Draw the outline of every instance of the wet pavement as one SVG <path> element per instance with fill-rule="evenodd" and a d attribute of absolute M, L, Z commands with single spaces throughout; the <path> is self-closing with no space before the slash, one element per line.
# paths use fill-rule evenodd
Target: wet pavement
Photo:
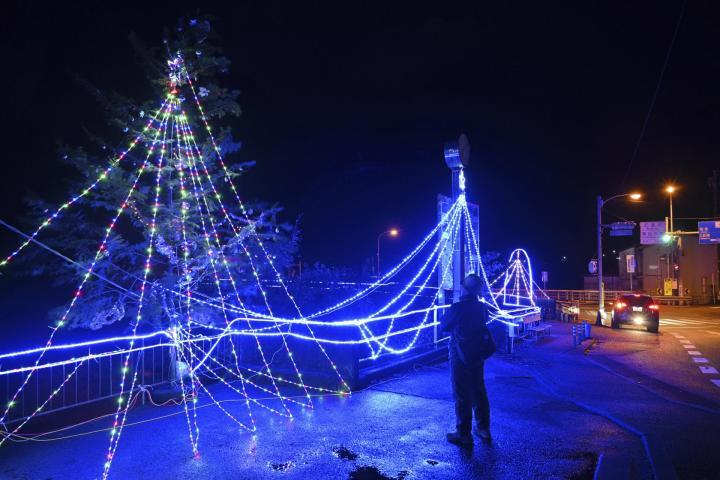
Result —
<path fill-rule="evenodd" d="M 713 399 L 704 397 L 702 406 L 688 392 L 656 392 L 654 383 L 638 380 L 636 370 L 620 375 L 602 354 L 602 342 L 585 352 L 585 348 L 573 349 L 568 325 L 555 323 L 551 337 L 519 347 L 513 355 L 495 355 L 485 367 L 492 414 L 493 443 L 477 442 L 472 448 L 460 448 L 446 443 L 444 434 L 455 427 L 448 364 L 419 366 L 345 397 L 328 396 L 314 399 L 315 409 L 300 411 L 292 421 L 258 408 L 256 416 L 257 435 L 243 432 L 214 406 L 199 409 L 200 459 L 193 459 L 184 415 L 179 407 L 141 407 L 132 411 L 113 465 L 111 478 L 154 479 L 439 479 L 489 478 L 508 479 L 592 479 L 600 457 L 600 474 L 608 478 L 659 478 L 713 478 L 707 475 L 720 471 L 712 450 L 720 434 L 720 415 L 715 413 Z M 108 440 L 107 419 L 55 435 L 69 437 L 61 440 L 19 443 L 0 448 L 0 479 L 99 479 Z M 213 386 L 213 394 L 230 412 L 246 407 L 220 385 Z M 605 345 L 613 344 L 612 338 L 604 338 Z"/>

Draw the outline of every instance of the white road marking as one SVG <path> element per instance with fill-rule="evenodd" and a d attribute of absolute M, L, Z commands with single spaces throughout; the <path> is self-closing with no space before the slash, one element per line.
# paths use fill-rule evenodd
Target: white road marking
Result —
<path fill-rule="evenodd" d="M 667 319 L 661 319 L 659 323 L 660 323 L 660 325 L 674 326 L 675 325 L 684 325 L 684 323 L 673 320 Z"/>
<path fill-rule="evenodd" d="M 660 324 L 671 325 L 705 325 L 709 322 L 699 320 L 679 319 L 667 318 L 660 318 Z"/>
<path fill-rule="evenodd" d="M 717 374 L 719 373 L 717 369 L 711 366 L 699 366 L 700 371 L 705 374 Z"/>
<path fill-rule="evenodd" d="M 689 344 L 692 343 L 688 340 L 679 340 L 680 343 L 685 344 Z"/>
<path fill-rule="evenodd" d="M 720 336 L 720 332 L 711 331 L 707 331 L 707 333 L 714 335 L 716 335 Z"/>
<path fill-rule="evenodd" d="M 681 335 L 675 335 L 675 339 L 676 338 L 680 340 L 682 340 L 686 339 L 686 337 Z"/>
<path fill-rule="evenodd" d="M 720 379 L 713 379 L 710 381 L 716 385 L 716 386 L 720 387 Z"/>
<path fill-rule="evenodd" d="M 709 363 L 708 359 L 703 357 L 697 357 L 692 360 L 696 363 Z"/>
<path fill-rule="evenodd" d="M 708 326 L 706 325 L 702 326 L 702 325 L 693 326 L 677 325 L 665 325 L 666 328 L 681 329 L 685 330 L 690 329 L 700 329 L 705 328 Z"/>
<path fill-rule="evenodd" d="M 689 349 L 693 349 L 697 348 L 696 346 L 692 345 L 682 345 L 684 348 Z"/>
<path fill-rule="evenodd" d="M 697 351 L 688 350 L 687 352 L 689 355 L 696 356 L 701 355 L 701 352 Z"/>

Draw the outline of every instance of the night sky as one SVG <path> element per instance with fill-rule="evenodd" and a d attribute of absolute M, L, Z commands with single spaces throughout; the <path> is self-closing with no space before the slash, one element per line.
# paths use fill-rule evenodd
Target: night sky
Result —
<path fill-rule="evenodd" d="M 355 267 L 374 254 L 376 234 L 391 226 L 403 229 L 400 238 L 384 243 L 388 262 L 412 248 L 436 221 L 435 195 L 450 192 L 450 174 L 442 159 L 443 143 L 466 132 L 473 148 L 468 180 L 470 200 L 481 205 L 481 249 L 508 253 L 517 246 L 529 249 L 538 269 L 550 270 L 551 288 L 577 287 L 594 250 L 595 195 L 609 196 L 636 188 L 646 193 L 647 202 L 638 206 L 615 203 L 607 207 L 607 219 L 662 220 L 668 211 L 662 188 L 669 180 L 680 186 L 675 203 L 676 217 L 708 216 L 713 212 L 707 178 L 720 166 L 720 22 L 717 1 L 688 1 L 656 101 L 627 181 L 623 184 L 680 15 L 683 1 L 613 2 L 572 2 L 550 7 L 547 2 L 484 2 L 390 5 L 396 2 L 250 2 L 204 3 L 199 13 L 217 17 L 213 24 L 234 67 L 224 83 L 241 91 L 242 116 L 233 123 L 235 136 L 244 142 L 236 161 L 256 160 L 257 166 L 239 182 L 244 196 L 279 202 L 291 223 L 301 214 L 303 260 Z M 98 86 L 145 100 L 153 96 L 127 38 L 134 31 L 148 44 L 161 44 L 164 27 L 172 27 L 179 16 L 196 16 L 196 4 L 185 9 L 176 2 L 147 2 L 135 7 L 126 2 L 97 2 L 84 7 L 18 2 L 3 8 L 3 93 L 0 218 L 17 224 L 23 211 L 22 197 L 30 190 L 58 203 L 64 200 L 62 178 L 68 174 L 57 161 L 57 141 L 92 147 L 82 129 L 105 129 L 99 106 L 73 78 L 76 73 Z M 2 255 L 18 239 L 1 231 Z M 110 138 L 122 144 L 120 131 Z"/>

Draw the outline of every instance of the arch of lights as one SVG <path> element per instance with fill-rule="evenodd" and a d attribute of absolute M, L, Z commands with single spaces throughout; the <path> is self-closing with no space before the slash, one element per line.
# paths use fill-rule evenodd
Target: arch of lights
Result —
<path fill-rule="evenodd" d="M 438 223 L 397 265 L 353 294 L 311 313 L 302 311 L 256 230 L 239 241 L 249 263 L 256 287 L 262 294 L 265 311 L 256 311 L 245 301 L 222 248 L 230 241 L 219 234 L 219 223 L 229 225 L 235 238 L 241 238 L 237 217 L 252 222 L 210 127 L 196 88 L 180 55 L 169 61 L 171 90 L 143 128 L 143 132 L 130 141 L 127 148 L 109 162 L 94 181 L 51 213 L 18 247 L 0 261 L 0 268 L 9 264 L 45 230 L 61 219 L 64 212 L 81 204 L 80 200 L 91 195 L 132 150 L 146 148 L 128 191 L 110 221 L 91 263 L 84 265 L 74 296 L 52 329 L 45 345 L 20 351 L 0 353 L 0 378 L 13 374 L 23 376 L 6 405 L 0 406 L 0 445 L 21 435 L 23 427 L 46 408 L 74 377 L 93 360 L 109 357 L 119 358 L 121 378 L 105 456 L 102 462 L 102 478 L 108 478 L 133 400 L 141 393 L 137 365 L 131 361 L 132 354 L 171 346 L 187 369 L 179 378 L 191 452 L 199 458 L 200 439 L 197 412 L 199 398 L 215 407 L 244 430 L 257 431 L 252 408 L 259 407 L 292 420 L 294 408 L 313 408 L 313 396 L 329 394 L 349 395 L 350 389 L 325 346 L 366 346 L 373 360 L 384 354 L 401 354 L 414 347 L 422 331 L 438 326 L 435 314 L 447 306 L 438 305 L 439 291 L 428 286 L 440 268 L 448 269 L 453 262 L 442 262 L 443 252 L 453 251 L 461 235 L 470 254 L 481 260 L 477 232 L 473 231 L 464 191 Z M 108 248 L 109 239 L 143 180 L 152 185 L 151 202 L 152 210 L 144 268 L 136 278 L 138 287 L 120 287 L 140 305 L 127 334 L 65 344 L 57 341 L 89 280 L 107 281 L 95 269 Z M 199 228 L 210 256 L 217 296 L 192 290 L 188 281 L 185 288 L 164 289 L 182 300 L 184 318 L 169 328 L 147 333 L 138 333 L 148 299 L 146 294 L 156 260 L 155 238 L 157 213 L 164 208 L 164 181 L 173 174 L 179 183 L 183 202 L 179 227 L 185 240 L 191 227 Z M 515 319 L 539 310 L 535 303 L 531 263 L 526 251 L 519 249 L 512 252 L 507 270 L 490 283 L 479 259 L 479 272 L 489 292 L 483 299 L 491 308 L 491 320 L 512 324 Z M 65 365 L 66 375 L 45 400 L 19 422 L 6 422 L 30 381 L 43 370 Z M 287 340 L 292 339 L 309 342 L 337 377 L 337 388 L 312 385 L 304 379 Z M 188 94 L 232 194 L 233 207 L 225 203 L 211 179 L 208 163 L 191 126 L 180 88 Z M 231 360 L 216 354 L 221 340 L 242 337 L 253 339 L 263 366 L 258 371 L 242 365 L 233 342 Z M 269 267 L 275 282 L 292 305 L 296 315 L 275 315 L 258 268 L 261 263 Z M 370 313 L 360 316 L 343 314 L 348 308 L 399 278 L 402 271 L 410 279 L 394 283 L 398 290 Z M 217 400 L 207 386 L 208 378 L 228 386 L 245 404 L 243 420 Z M 292 369 L 292 375 L 277 375 L 271 367 L 279 350 L 268 356 L 262 340 L 275 337 Z M 218 325 L 198 322 L 192 314 L 198 306 L 215 309 L 223 322 Z M 199 227 L 192 227 L 185 222 L 189 209 L 194 209 L 201 220 Z M 176 145 L 182 161 L 166 157 L 170 141 Z M 188 250 L 186 241 L 182 261 L 185 274 L 189 274 Z M 324 332 L 342 330 L 346 335 L 316 334 L 317 327 Z M 251 255 L 249 246 L 259 247 L 261 258 Z M 286 395 L 286 387 L 302 395 Z M 231 208 L 238 208 L 240 217 L 231 215 Z M 261 392 L 264 400 L 251 392 Z M 175 164 L 175 169 L 162 168 Z"/>

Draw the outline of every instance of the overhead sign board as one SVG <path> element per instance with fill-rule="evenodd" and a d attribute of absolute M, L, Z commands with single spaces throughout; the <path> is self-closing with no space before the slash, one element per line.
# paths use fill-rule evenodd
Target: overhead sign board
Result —
<path fill-rule="evenodd" d="M 610 236 L 632 236 L 635 225 L 635 222 L 616 222 L 611 224 L 610 225 Z"/>
<path fill-rule="evenodd" d="M 720 244 L 720 221 L 700 221 L 698 222 L 699 244 Z"/>
<path fill-rule="evenodd" d="M 643 245 L 664 244 L 662 238 L 666 231 L 666 225 L 664 221 L 656 221 L 654 222 L 640 222 L 640 243 Z"/>

